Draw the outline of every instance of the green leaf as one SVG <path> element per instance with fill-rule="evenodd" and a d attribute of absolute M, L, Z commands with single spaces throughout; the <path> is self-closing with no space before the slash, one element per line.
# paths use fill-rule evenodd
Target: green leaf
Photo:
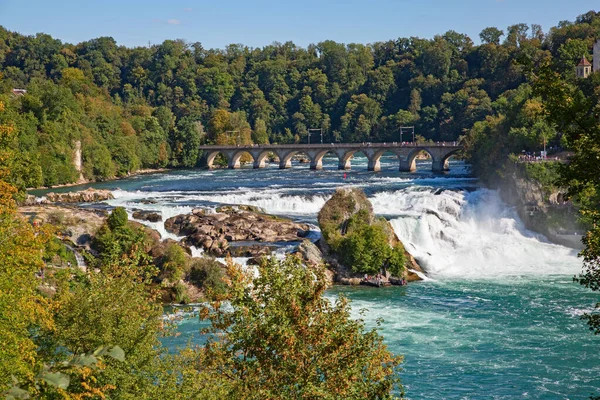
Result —
<path fill-rule="evenodd" d="M 70 364 L 72 365 L 79 366 L 88 367 L 96 364 L 98 360 L 97 359 L 94 355 L 87 355 L 83 354 L 81 355 L 75 356 L 72 360 Z"/>
<path fill-rule="evenodd" d="M 28 399 L 30 398 L 29 393 L 25 390 L 15 386 L 12 386 L 6 393 L 5 391 L 6 397 L 6 399 Z"/>
<path fill-rule="evenodd" d="M 67 389 L 69 385 L 70 381 L 70 377 L 69 376 L 59 372 L 54 373 L 46 373 L 42 374 L 41 379 L 51 385 L 63 389 Z"/>
<path fill-rule="evenodd" d="M 108 350 L 107 354 L 113 358 L 119 361 L 124 362 L 125 360 L 125 353 L 123 349 L 118 346 L 115 346 Z"/>

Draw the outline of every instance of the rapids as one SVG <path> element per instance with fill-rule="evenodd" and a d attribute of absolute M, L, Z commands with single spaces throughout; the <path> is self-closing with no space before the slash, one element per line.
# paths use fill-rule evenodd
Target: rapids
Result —
<path fill-rule="evenodd" d="M 99 183 L 91 186 L 112 189 L 116 199 L 106 202 L 111 206 L 124 206 L 130 214 L 135 209 L 159 211 L 165 219 L 201 206 L 210 212 L 222 204 L 249 204 L 264 208 L 267 212 L 314 224 L 319 210 L 338 186 L 362 187 L 372 202 L 375 212 L 387 218 L 406 247 L 426 269 L 429 279 L 408 286 L 379 289 L 360 287 L 335 287 L 327 292 L 332 298 L 341 292 L 353 300 L 353 310 L 368 309 L 364 318 L 368 326 L 374 326 L 376 318 L 383 318 L 382 334 L 393 352 L 405 356 L 401 377 L 409 399 L 572 399 L 587 398 L 592 393 L 600 394 L 600 338 L 590 334 L 580 316 L 591 309 L 598 296 L 572 282 L 572 276 L 580 271 L 581 263 L 574 250 L 549 243 L 544 237 L 526 229 L 513 209 L 502 202 L 498 193 L 480 187 L 463 162 L 451 161 L 451 171 L 442 175 L 432 174 L 426 161 L 419 161 L 416 173 L 398 173 L 392 158 L 382 157 L 382 173 L 366 172 L 366 159 L 356 156 L 346 177 L 336 167 L 337 160 L 325 159 L 323 171 L 309 171 L 306 164 L 294 165 L 292 169 L 282 171 L 271 165 L 263 170 L 191 170 L 139 176 L 120 181 Z M 186 344 L 188 340 L 201 341 L 198 321 L 190 316 L 179 323 L 180 337 L 165 338 L 164 344 L 172 349 Z M 176 238 L 165 231 L 162 223 L 146 223 L 166 237 Z M 277 251 L 281 258 L 288 247 Z M 62 190 L 80 190 L 81 186 Z"/>

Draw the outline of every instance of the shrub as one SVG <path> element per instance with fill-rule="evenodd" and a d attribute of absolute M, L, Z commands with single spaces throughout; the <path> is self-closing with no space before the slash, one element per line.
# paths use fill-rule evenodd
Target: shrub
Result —
<path fill-rule="evenodd" d="M 223 280 L 224 274 L 221 264 L 210 258 L 196 258 L 192 263 L 188 276 L 188 280 L 193 284 L 199 287 L 217 294 L 222 294 L 226 292 L 226 286 Z"/>
<path fill-rule="evenodd" d="M 107 223 L 110 229 L 113 230 L 123 227 L 127 224 L 128 219 L 128 215 L 123 207 L 116 207 L 112 212 L 107 219 Z"/>
<path fill-rule="evenodd" d="M 183 278 L 188 267 L 187 255 L 181 246 L 175 243 L 170 243 L 167 247 L 163 256 L 161 268 L 162 270 L 162 277 L 169 279 L 172 281 L 178 281 Z"/>

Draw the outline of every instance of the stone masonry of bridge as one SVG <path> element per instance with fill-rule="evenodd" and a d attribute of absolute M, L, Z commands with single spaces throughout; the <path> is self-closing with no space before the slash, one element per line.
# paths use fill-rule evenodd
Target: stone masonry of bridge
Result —
<path fill-rule="evenodd" d="M 361 152 L 368 158 L 368 171 L 380 171 L 380 157 L 387 152 L 393 153 L 399 158 L 399 171 L 414 171 L 416 167 L 416 156 L 423 150 L 432 157 L 432 171 L 443 171 L 448 170 L 448 158 L 462 149 L 456 142 L 441 142 L 434 144 L 420 144 L 410 142 L 406 143 L 364 143 L 308 144 L 260 145 L 231 145 L 225 146 L 211 145 L 199 146 L 204 151 L 206 164 L 211 170 L 216 156 L 220 153 L 224 154 L 228 160 L 228 168 L 233 169 L 240 168 L 240 158 L 247 153 L 254 159 L 253 168 L 264 168 L 266 159 L 270 153 L 274 153 L 280 160 L 279 169 L 291 168 L 291 161 L 296 154 L 303 153 L 310 159 L 310 168 L 314 170 L 322 169 L 322 159 L 328 153 L 334 154 L 339 160 L 338 169 L 347 170 L 351 168 L 351 160 L 356 152 Z"/>

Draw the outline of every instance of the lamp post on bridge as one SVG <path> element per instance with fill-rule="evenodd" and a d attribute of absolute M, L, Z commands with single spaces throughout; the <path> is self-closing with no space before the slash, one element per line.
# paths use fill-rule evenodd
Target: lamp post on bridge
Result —
<path fill-rule="evenodd" d="M 409 128 L 412 132 L 412 134 L 413 144 L 415 141 L 415 137 L 414 126 L 401 126 L 400 129 L 400 141 L 402 144 L 403 140 L 403 130 L 406 129 L 408 130 Z"/>
<path fill-rule="evenodd" d="M 322 129 L 320 128 L 310 128 L 312 129 L 308 129 L 308 134 L 307 136 L 308 140 L 308 144 L 310 144 L 310 139 L 311 131 L 318 131 L 320 132 L 320 136 L 321 144 L 323 144 L 323 136 Z"/>

